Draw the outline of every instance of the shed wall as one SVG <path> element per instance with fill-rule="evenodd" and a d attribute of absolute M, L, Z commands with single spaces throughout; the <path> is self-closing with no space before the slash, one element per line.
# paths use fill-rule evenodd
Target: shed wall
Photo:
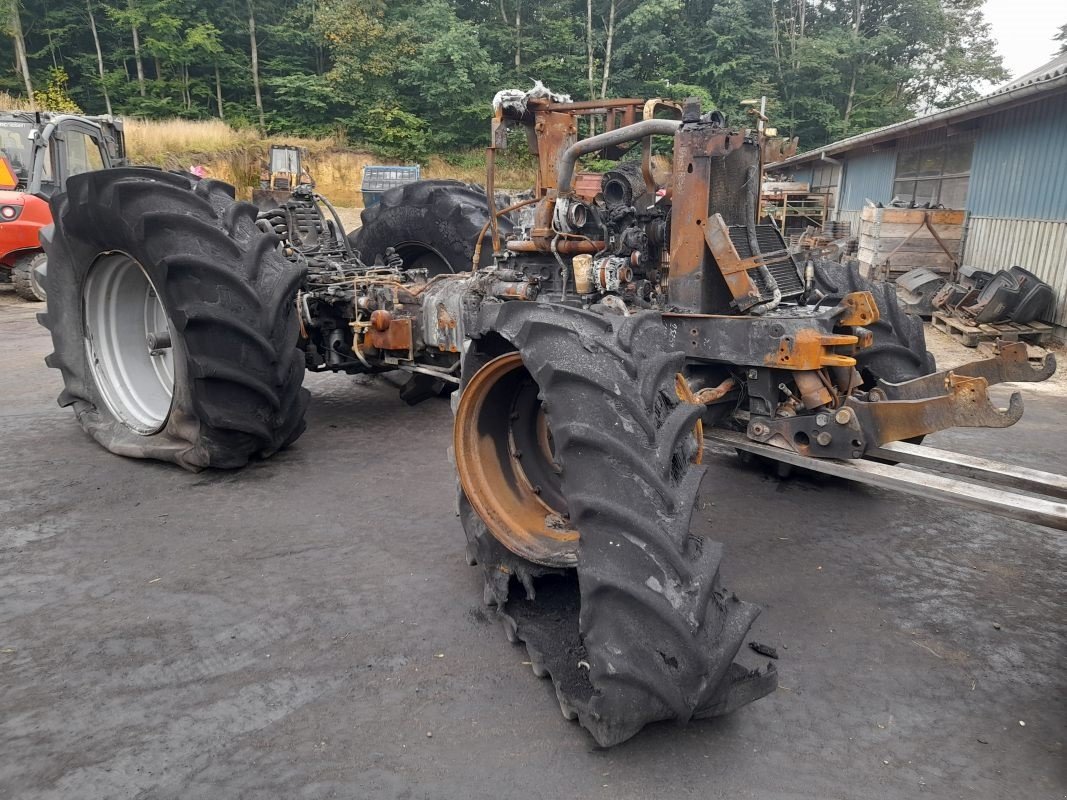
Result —
<path fill-rule="evenodd" d="M 983 120 L 975 147 L 967 209 L 976 217 L 1067 221 L 1067 92 L 1051 98 L 995 114 Z"/>
<path fill-rule="evenodd" d="M 994 270 L 1016 265 L 1029 269 L 1051 285 L 1056 295 L 1056 305 L 1048 321 L 1067 327 L 1067 92 L 1045 100 L 995 114 L 984 120 L 976 143 L 968 201 L 969 220 L 963 259 L 964 264 Z"/>
<path fill-rule="evenodd" d="M 896 150 L 887 150 L 847 158 L 840 207 L 844 211 L 861 211 L 866 200 L 885 203 L 892 201 L 892 190 L 896 159 Z"/>

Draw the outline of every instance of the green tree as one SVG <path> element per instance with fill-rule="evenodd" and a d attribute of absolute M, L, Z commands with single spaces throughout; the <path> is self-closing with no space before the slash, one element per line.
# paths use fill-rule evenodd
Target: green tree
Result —
<path fill-rule="evenodd" d="M 0 89 L 22 93 L 48 82 L 50 69 L 66 71 L 69 97 L 85 110 L 143 116 L 222 117 L 236 124 L 260 124 L 272 133 L 317 134 L 340 130 L 381 150 L 406 156 L 486 143 L 491 96 L 501 87 L 528 87 L 535 78 L 578 99 L 593 96 L 700 96 L 740 122 L 740 100 L 765 95 L 774 124 L 812 146 L 974 97 L 977 85 L 1006 78 L 979 0 L 560 0 L 552 4 L 527 0 L 201 0 L 33 0 L 32 26 L 23 0 L 0 0 L 0 9 L 16 55 L 0 75 Z M 1055 39 L 1067 47 L 1066 25 Z"/>

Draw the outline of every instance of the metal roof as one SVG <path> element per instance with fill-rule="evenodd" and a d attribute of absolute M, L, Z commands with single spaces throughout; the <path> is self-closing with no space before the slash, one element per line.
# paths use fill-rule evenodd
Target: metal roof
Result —
<path fill-rule="evenodd" d="M 985 115 L 1032 99 L 1035 95 L 1067 88 L 1067 52 L 1038 68 L 995 89 L 982 97 L 945 109 L 859 134 L 794 156 L 775 163 L 766 165 L 766 169 L 779 169 L 881 142 L 889 141 L 927 129 Z"/>
<path fill-rule="evenodd" d="M 1067 74 L 1067 50 L 1051 61 L 995 89 L 986 96 L 990 97 L 1040 82 L 1049 80 Z"/>

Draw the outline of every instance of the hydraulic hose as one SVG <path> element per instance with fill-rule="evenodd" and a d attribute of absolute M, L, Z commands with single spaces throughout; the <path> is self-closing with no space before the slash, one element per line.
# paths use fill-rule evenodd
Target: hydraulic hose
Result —
<path fill-rule="evenodd" d="M 751 254 L 756 257 L 762 254 L 758 242 L 756 227 L 756 208 L 759 201 L 760 190 L 759 171 L 755 165 L 747 167 L 746 176 L 745 211 L 745 223 Z M 775 310 L 781 302 L 782 294 L 777 282 L 765 264 L 760 264 L 759 271 L 772 295 L 771 299 L 752 308 L 753 313 L 764 313 Z"/>

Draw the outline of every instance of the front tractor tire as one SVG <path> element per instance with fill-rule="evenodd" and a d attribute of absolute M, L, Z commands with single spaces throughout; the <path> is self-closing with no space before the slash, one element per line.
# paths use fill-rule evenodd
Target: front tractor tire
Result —
<path fill-rule="evenodd" d="M 504 304 L 489 335 L 475 341 L 465 363 L 462 392 L 456 405 L 454 453 L 461 486 L 460 515 L 467 535 L 469 560 L 484 569 L 486 602 L 496 606 L 510 638 L 525 641 L 535 673 L 552 677 L 564 716 L 578 719 L 601 747 L 619 744 L 655 720 L 687 720 L 724 714 L 775 689 L 776 671 L 751 671 L 733 661 L 759 609 L 722 588 L 719 576 L 722 545 L 690 533 L 690 520 L 705 467 L 692 463 L 699 448 L 694 427 L 704 408 L 679 400 L 674 383 L 685 356 L 667 350 L 664 326 L 656 313 L 617 318 L 545 303 Z"/>
<path fill-rule="evenodd" d="M 302 387 L 304 354 L 297 348 L 298 326 L 293 299 L 304 274 L 276 250 L 278 238 L 255 227 L 256 207 L 235 201 L 232 187 L 220 182 L 148 169 L 125 168 L 75 175 L 51 201 L 54 227 L 42 235 L 48 258 L 49 308 L 39 319 L 51 332 L 54 350 L 45 363 L 61 372 L 64 386 L 58 403 L 71 407 L 84 430 L 106 449 L 119 455 L 174 462 L 189 470 L 241 467 L 252 457 L 265 458 L 294 441 L 303 431 L 309 393 Z"/>
<path fill-rule="evenodd" d="M 45 290 L 39 279 L 36 271 L 38 267 L 46 268 L 47 256 L 42 251 L 21 256 L 15 263 L 11 272 L 11 278 L 16 294 L 23 299 L 34 302 L 46 302 L 47 298 Z"/>

